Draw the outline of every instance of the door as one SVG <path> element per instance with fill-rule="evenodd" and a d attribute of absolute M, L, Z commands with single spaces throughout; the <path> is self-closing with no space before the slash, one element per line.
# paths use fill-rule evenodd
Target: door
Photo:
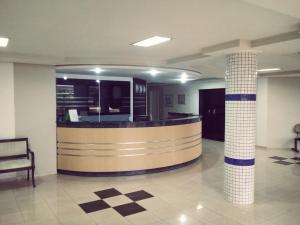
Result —
<path fill-rule="evenodd" d="M 225 127 L 225 89 L 208 89 L 206 90 L 199 90 L 199 114 L 202 115 L 202 134 L 203 138 L 211 139 L 213 140 L 224 141 Z"/>
<path fill-rule="evenodd" d="M 149 93 L 149 109 L 150 113 L 149 114 L 152 120 L 159 120 L 160 116 L 159 105 L 159 100 L 160 96 L 158 91 L 156 90 L 150 90 Z"/>

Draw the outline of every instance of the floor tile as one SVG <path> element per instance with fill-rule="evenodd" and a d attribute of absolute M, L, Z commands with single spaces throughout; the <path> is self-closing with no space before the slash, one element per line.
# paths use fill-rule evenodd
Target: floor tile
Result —
<path fill-rule="evenodd" d="M 102 224 L 109 225 L 128 225 L 130 224 L 126 218 L 119 214 L 116 210 L 112 208 L 108 208 L 103 210 L 94 212 L 87 215 L 97 224 L 102 225 Z"/>
<path fill-rule="evenodd" d="M 161 223 L 162 221 L 152 213 L 148 211 L 144 211 L 139 213 L 127 216 L 126 218 L 131 224 L 138 225 L 148 225 L 160 222 Z"/>
<path fill-rule="evenodd" d="M 300 157 L 292 157 L 294 158 L 290 158 L 297 161 L 300 161 Z"/>
<path fill-rule="evenodd" d="M 123 216 L 126 216 L 138 213 L 146 210 L 146 209 L 134 202 L 130 203 L 114 207 L 115 210 Z"/>
<path fill-rule="evenodd" d="M 0 215 L 0 225 L 6 225 L 23 224 L 24 222 L 24 221 L 21 213 L 17 212 L 18 213 L 14 213 L 4 214 Z"/>
<path fill-rule="evenodd" d="M 98 201 L 94 201 L 80 204 L 79 206 L 87 213 L 96 212 L 94 211 L 102 210 L 107 208 L 111 208 L 110 207 L 107 203 L 102 200 L 96 200 Z"/>
<path fill-rule="evenodd" d="M 4 214 L 8 214 L 17 213 L 19 212 L 19 208 L 15 200 L 13 199 L 14 200 L 0 202 L 0 216 Z"/>
<path fill-rule="evenodd" d="M 52 220 L 56 219 L 56 217 L 52 210 L 47 206 L 38 204 L 33 208 L 29 208 L 29 210 L 25 209 L 22 211 L 22 215 L 25 222 L 32 222 L 46 220 Z"/>
<path fill-rule="evenodd" d="M 61 225 L 61 223 L 56 219 L 47 220 L 43 219 L 44 220 L 29 221 L 25 222 L 25 225 L 42 225 L 40 224 L 45 225 Z"/>
<path fill-rule="evenodd" d="M 269 157 L 269 158 L 277 160 L 284 160 L 288 158 L 276 156 L 271 156 L 273 157 Z"/>
<path fill-rule="evenodd" d="M 129 203 L 133 202 L 132 201 L 131 199 L 124 195 L 120 195 L 118 196 L 107 198 L 106 198 L 102 201 L 104 201 L 110 205 L 112 207 Z"/>
<path fill-rule="evenodd" d="M 96 223 L 91 219 L 86 216 L 80 216 L 72 215 L 72 214 L 67 217 L 66 217 L 59 219 L 60 224 L 63 225 L 96 225 Z"/>
<path fill-rule="evenodd" d="M 138 191 L 125 194 L 127 197 L 134 201 L 144 200 L 145 199 L 153 197 L 153 195 L 152 195 L 147 192 L 143 190 Z"/>
<path fill-rule="evenodd" d="M 111 189 L 107 189 L 95 192 L 95 194 L 101 198 L 102 199 L 103 199 L 116 196 L 123 194 L 121 193 L 117 190 L 114 188 L 109 188 Z"/>
<path fill-rule="evenodd" d="M 206 224 L 198 220 L 191 216 L 189 216 L 185 214 L 181 214 L 177 216 L 177 217 L 169 219 L 166 221 L 171 225 L 184 225 L 182 224 L 191 225 L 204 225 Z"/>
<path fill-rule="evenodd" d="M 289 165 L 294 164 L 294 163 L 283 161 L 274 161 L 273 163 L 284 165 Z"/>
<path fill-rule="evenodd" d="M 72 200 L 79 204 L 93 201 L 99 200 L 99 197 L 93 193 L 90 193 L 90 194 L 79 196 L 73 197 Z"/>
<path fill-rule="evenodd" d="M 171 207 L 170 204 L 158 197 L 153 197 L 155 198 L 149 198 L 142 200 L 138 201 L 138 204 L 145 208 L 145 209 L 150 210 L 159 210 L 161 208 L 169 208 Z"/>

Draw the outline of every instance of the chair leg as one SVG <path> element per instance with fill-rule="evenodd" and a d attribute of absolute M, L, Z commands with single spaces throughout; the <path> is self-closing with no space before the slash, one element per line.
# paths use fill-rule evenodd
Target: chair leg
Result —
<path fill-rule="evenodd" d="M 32 174 L 31 172 L 32 178 L 32 183 L 33 187 L 37 186 L 35 184 L 35 179 L 34 172 L 35 168 L 33 166 L 32 169 Z"/>
<path fill-rule="evenodd" d="M 30 170 L 30 169 L 27 169 L 27 179 L 29 182 Z"/>
<path fill-rule="evenodd" d="M 295 138 L 294 141 L 294 148 L 292 148 L 292 150 L 298 153 L 299 153 L 299 150 L 297 148 L 297 138 Z"/>

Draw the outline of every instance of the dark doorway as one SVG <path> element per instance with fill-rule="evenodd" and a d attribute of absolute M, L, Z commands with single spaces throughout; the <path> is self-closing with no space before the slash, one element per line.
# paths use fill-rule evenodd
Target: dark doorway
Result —
<path fill-rule="evenodd" d="M 202 137 L 205 138 L 220 141 L 224 141 L 225 131 L 225 89 L 209 89 L 205 90 L 199 90 L 199 114 L 202 115 Z"/>

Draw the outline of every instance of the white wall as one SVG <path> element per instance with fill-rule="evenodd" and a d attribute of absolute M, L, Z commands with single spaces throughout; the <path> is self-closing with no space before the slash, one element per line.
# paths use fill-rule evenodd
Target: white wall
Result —
<path fill-rule="evenodd" d="M 36 171 L 37 175 L 43 175 L 56 173 L 56 106 L 55 71 L 53 66 L 46 66 L 26 64 L 15 64 L 14 68 L 15 74 L 15 106 L 16 118 L 15 116 L 16 124 L 15 129 L 17 137 L 29 137 L 30 143 L 30 148 L 35 152 L 36 158 Z"/>
<path fill-rule="evenodd" d="M 269 78 L 268 83 L 268 109 L 267 128 L 267 132 L 268 148 L 291 148 L 293 145 L 293 138 L 296 136 L 293 132 L 293 127 L 295 124 L 300 123 L 300 77 L 288 77 L 284 78 Z"/>
<path fill-rule="evenodd" d="M 293 132 L 293 126 L 298 123 L 300 123 L 300 77 L 273 78 L 259 78 L 257 85 L 257 122 L 256 145 L 269 148 L 291 148 L 293 145 L 293 139 L 295 135 Z M 174 98 L 174 107 L 164 107 L 164 116 L 169 112 L 190 112 L 195 114 L 199 114 L 199 98 L 198 89 L 225 88 L 225 83 L 223 79 L 214 79 L 210 80 L 201 80 L 181 85 L 169 85 L 163 86 L 163 95 L 172 94 Z M 177 94 L 186 94 L 186 105 L 177 105 Z"/>
<path fill-rule="evenodd" d="M 268 145 L 267 134 L 267 130 L 268 106 L 268 79 L 266 78 L 259 78 L 257 84 L 257 98 L 256 105 L 257 103 L 256 114 L 257 114 L 256 119 L 256 145 L 262 147 L 267 147 Z"/>
<path fill-rule="evenodd" d="M 13 138 L 15 137 L 15 114 L 14 93 L 14 75 L 13 64 L 11 63 L 0 63 L 0 139 Z"/>
<path fill-rule="evenodd" d="M 187 82 L 186 84 L 171 85 L 167 85 L 163 87 L 163 94 L 166 95 L 173 95 L 174 100 L 174 104 L 173 107 L 165 107 L 164 105 L 164 113 L 166 116 L 168 112 L 175 112 L 188 113 L 199 114 L 199 89 L 204 89 L 225 88 L 225 83 L 224 79 L 211 79 L 207 80 L 200 80 Z M 177 104 L 177 95 L 179 94 L 185 94 L 185 105 Z"/>

